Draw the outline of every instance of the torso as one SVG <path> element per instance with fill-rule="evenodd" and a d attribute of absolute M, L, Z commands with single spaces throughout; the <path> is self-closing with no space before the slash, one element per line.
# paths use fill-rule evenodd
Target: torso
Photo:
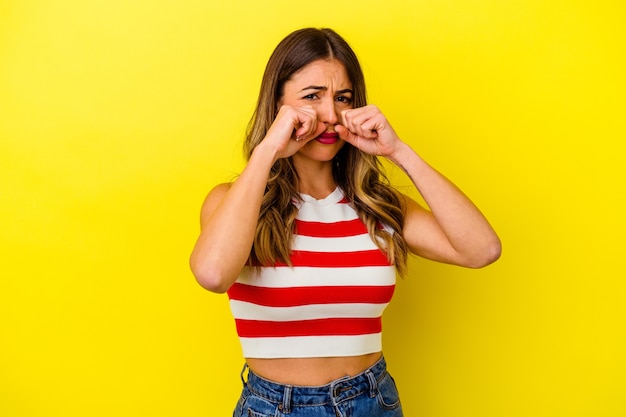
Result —
<path fill-rule="evenodd" d="M 395 268 L 370 238 L 364 225 L 339 189 L 323 200 L 318 200 L 305 195 L 296 220 L 292 257 L 293 266 L 262 267 L 260 272 L 245 267 L 235 284 L 227 291 L 248 367 L 259 376 L 278 383 L 303 386 L 319 386 L 347 376 L 355 376 L 375 364 L 381 357 L 381 316 L 384 308 L 391 299 L 395 285 Z"/>
<path fill-rule="evenodd" d="M 284 358 L 268 359 L 248 358 L 246 361 L 251 370 L 257 375 L 269 380 L 283 384 L 306 386 L 321 386 L 346 376 L 354 376 L 364 371 L 376 363 L 382 356 L 381 352 L 377 352 L 360 356 L 342 357 L 296 358 Z"/>

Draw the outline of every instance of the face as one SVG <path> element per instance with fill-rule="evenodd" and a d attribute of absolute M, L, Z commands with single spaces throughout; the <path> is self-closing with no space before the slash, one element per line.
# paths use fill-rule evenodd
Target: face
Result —
<path fill-rule="evenodd" d="M 279 105 L 288 105 L 296 107 L 311 106 L 316 110 L 319 122 L 326 125 L 326 131 L 315 139 L 308 142 L 294 157 L 299 158 L 308 158 L 319 161 L 331 161 L 345 143 L 335 134 L 334 127 L 340 121 L 341 111 L 352 108 L 353 92 L 351 83 L 343 64 L 336 60 L 318 60 L 310 63 L 297 72 L 284 84 L 283 93 Z"/>

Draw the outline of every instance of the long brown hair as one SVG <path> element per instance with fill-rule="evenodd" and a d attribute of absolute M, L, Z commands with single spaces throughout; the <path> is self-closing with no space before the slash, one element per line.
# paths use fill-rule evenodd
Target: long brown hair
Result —
<path fill-rule="evenodd" d="M 311 62 L 321 59 L 335 59 L 343 64 L 352 83 L 354 108 L 361 107 L 367 104 L 364 76 L 356 55 L 344 39 L 331 29 L 304 28 L 291 33 L 279 43 L 268 61 L 262 81 L 256 109 L 249 124 L 244 148 L 245 158 L 249 159 L 255 147 L 263 140 L 276 116 L 284 85 L 292 75 Z M 404 216 L 403 199 L 390 185 L 376 156 L 369 155 L 346 143 L 341 149 L 333 161 L 333 177 L 366 225 L 370 235 L 376 244 L 385 251 L 389 259 L 401 274 L 406 270 L 407 246 L 402 235 Z M 272 265 L 279 261 L 290 265 L 290 248 L 297 209 L 292 202 L 299 199 L 298 188 L 298 176 L 290 157 L 277 160 L 271 169 L 262 203 L 249 263 L 253 265 Z M 382 223 L 393 229 L 393 234 L 380 227 Z"/>

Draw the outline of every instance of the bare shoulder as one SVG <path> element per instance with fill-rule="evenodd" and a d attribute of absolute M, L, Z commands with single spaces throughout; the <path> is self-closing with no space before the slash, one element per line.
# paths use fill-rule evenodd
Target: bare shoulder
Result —
<path fill-rule="evenodd" d="M 429 259 L 442 262 L 449 262 L 453 255 L 450 245 L 434 215 L 428 208 L 424 207 L 412 198 L 404 194 L 402 195 L 405 205 L 405 213 L 403 231 L 403 236 L 408 245 L 409 249 L 413 254 Z"/>
<path fill-rule="evenodd" d="M 403 193 L 399 193 L 402 200 L 405 212 L 405 218 L 408 217 L 426 215 L 430 213 L 430 211 L 424 207 L 419 203 L 411 197 Z"/>
<path fill-rule="evenodd" d="M 223 199 L 226 194 L 230 189 L 233 183 L 221 183 L 212 188 L 206 197 L 203 203 L 201 211 L 201 224 L 204 225 L 205 223 Z"/>
<path fill-rule="evenodd" d="M 222 196 L 231 188 L 232 184 L 232 183 L 228 182 L 230 183 L 224 183 L 218 184 L 211 189 L 208 194 L 205 200 L 205 202 L 210 199 Z"/>

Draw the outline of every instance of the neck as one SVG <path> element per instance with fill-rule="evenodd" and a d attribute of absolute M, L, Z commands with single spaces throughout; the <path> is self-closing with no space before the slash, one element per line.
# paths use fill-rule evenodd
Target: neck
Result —
<path fill-rule="evenodd" d="M 333 177 L 332 170 L 332 161 L 305 161 L 299 158 L 293 158 L 295 168 L 299 178 L 299 192 L 305 194 L 309 195 L 317 199 L 325 198 L 334 191 L 337 185 Z"/>

